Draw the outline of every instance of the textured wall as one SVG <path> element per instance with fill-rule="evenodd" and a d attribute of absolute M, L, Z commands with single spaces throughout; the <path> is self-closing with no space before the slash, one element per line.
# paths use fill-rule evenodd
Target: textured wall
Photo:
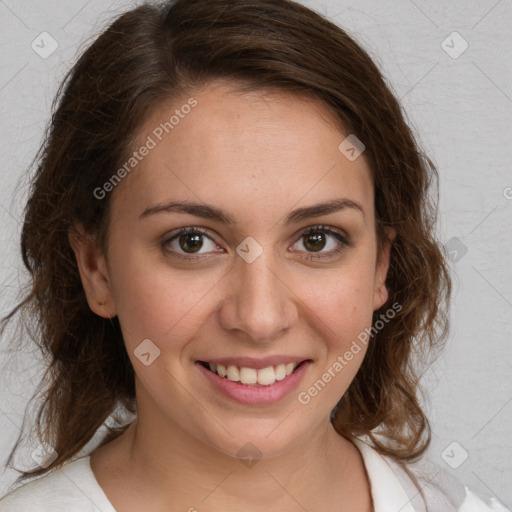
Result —
<path fill-rule="evenodd" d="M 511 435 L 512 413 L 511 344 L 512 320 L 511 215 L 512 205 L 512 87 L 511 52 L 512 2 L 505 0 L 429 1 L 320 0 L 304 2 L 323 13 L 350 31 L 376 59 L 401 101 L 424 146 L 438 166 L 441 175 L 439 235 L 449 252 L 456 281 L 451 311 L 452 327 L 445 353 L 425 377 L 434 437 L 428 456 L 481 493 L 494 494 L 512 508 L 512 446 Z M 2 242 L 0 261 L 0 312 L 4 313 L 13 305 L 19 284 L 23 280 L 18 253 L 19 221 L 26 195 L 26 181 L 22 176 L 40 143 L 52 99 L 59 82 L 77 52 L 107 22 L 110 16 L 133 5 L 126 1 L 72 0 L 33 1 L 0 0 L 0 131 L 0 238 Z M 21 426 L 23 409 L 40 375 L 37 354 L 7 360 L 4 341 L 1 354 L 0 425 L 0 458 L 4 461 Z M 0 496 L 17 475 L 9 469 L 0 475 Z"/>

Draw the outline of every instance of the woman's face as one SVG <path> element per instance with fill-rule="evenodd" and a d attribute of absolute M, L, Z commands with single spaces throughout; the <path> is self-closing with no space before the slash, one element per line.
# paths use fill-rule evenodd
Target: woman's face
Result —
<path fill-rule="evenodd" d="M 331 122 L 326 107 L 315 101 L 279 93 L 236 93 L 218 84 L 208 86 L 170 106 L 163 105 L 146 121 L 136 144 L 138 163 L 113 191 L 106 267 L 99 256 L 99 272 L 87 288 L 91 308 L 118 316 L 129 356 L 136 372 L 139 421 L 152 426 L 160 436 L 169 427 L 235 456 L 249 441 L 266 457 L 301 443 L 328 423 L 330 412 L 347 389 L 360 366 L 367 347 L 357 339 L 371 325 L 372 313 L 386 301 L 387 248 L 382 258 L 377 259 L 373 185 L 364 154 L 354 159 L 350 151 L 342 153 L 338 146 L 347 137 Z M 233 380 L 242 375 L 246 383 L 257 377 L 259 368 L 309 360 L 284 380 L 283 367 L 258 373 L 264 385 L 237 384 L 206 369 L 201 363 L 224 361 Z M 93 294 L 104 296 L 105 307 L 94 306 Z M 352 358 L 343 357 L 356 340 L 359 350 L 352 350 Z M 320 207 L 338 201 L 336 209 Z M 334 362 L 343 359 L 342 370 Z M 186 227 L 191 233 L 179 234 Z"/>

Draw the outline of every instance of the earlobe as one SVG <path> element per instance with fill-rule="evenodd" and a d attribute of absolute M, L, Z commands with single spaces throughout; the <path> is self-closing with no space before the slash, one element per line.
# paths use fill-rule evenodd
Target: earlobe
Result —
<path fill-rule="evenodd" d="M 111 318 L 117 315 L 113 298 L 108 271 L 105 258 L 96 240 L 92 235 L 85 233 L 82 227 L 78 226 L 68 232 L 68 239 L 75 255 L 80 276 L 89 306 L 94 313 L 104 318 Z"/>
<path fill-rule="evenodd" d="M 387 238 L 377 259 L 374 294 L 373 307 L 374 311 L 378 309 L 385 304 L 389 297 L 389 293 L 386 284 L 386 279 L 389 267 L 390 261 L 391 246 L 396 236 L 396 231 L 392 228 L 385 227 Z"/>

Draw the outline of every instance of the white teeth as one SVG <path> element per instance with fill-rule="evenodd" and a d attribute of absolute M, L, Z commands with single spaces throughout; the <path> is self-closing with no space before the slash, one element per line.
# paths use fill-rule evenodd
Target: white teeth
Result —
<path fill-rule="evenodd" d="M 244 367 L 239 367 L 232 365 L 227 366 L 220 364 L 209 363 L 210 370 L 222 377 L 226 377 L 229 381 L 238 382 L 248 385 L 254 385 L 258 384 L 264 386 L 268 386 L 273 384 L 277 381 L 282 380 L 293 372 L 300 363 L 292 363 L 282 364 L 259 369 Z"/>
<path fill-rule="evenodd" d="M 289 373 L 287 375 L 286 369 L 286 365 L 284 364 L 279 364 L 274 368 L 275 372 L 275 379 L 279 381 L 284 379 Z"/>
<path fill-rule="evenodd" d="M 236 382 L 240 381 L 241 378 L 239 369 L 235 366 L 231 365 L 227 367 L 227 378 L 232 381 Z"/>
<path fill-rule="evenodd" d="M 286 376 L 287 375 L 291 374 L 298 364 L 299 363 L 289 363 L 285 365 Z"/>
<path fill-rule="evenodd" d="M 240 370 L 240 381 L 244 384 L 256 384 L 258 379 L 257 374 L 258 374 L 258 370 L 250 368 L 245 367 L 241 367 Z"/>
<path fill-rule="evenodd" d="M 272 384 L 276 382 L 274 368 L 271 366 L 261 369 L 259 369 L 257 373 L 258 373 L 258 377 L 257 378 L 258 384 L 267 386 Z"/>
<path fill-rule="evenodd" d="M 223 364 L 218 364 L 217 367 L 217 372 L 221 377 L 225 377 L 227 375 L 227 371 L 226 366 L 222 365 Z"/>

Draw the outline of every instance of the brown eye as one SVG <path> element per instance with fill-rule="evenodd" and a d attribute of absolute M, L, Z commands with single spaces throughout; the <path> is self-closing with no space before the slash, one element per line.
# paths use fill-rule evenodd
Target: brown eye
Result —
<path fill-rule="evenodd" d="M 300 247 L 294 249 L 295 252 L 306 252 L 305 258 L 311 260 L 321 260 L 335 257 L 341 253 L 345 248 L 352 245 L 348 238 L 343 233 L 334 228 L 322 226 L 314 226 L 303 231 L 300 236 L 300 240 L 295 245 L 302 243 L 305 250 L 302 251 Z"/>
<path fill-rule="evenodd" d="M 202 228 L 192 227 L 188 227 L 179 230 L 172 236 L 166 238 L 162 243 L 162 247 L 165 253 L 173 257 L 184 259 L 195 259 L 209 257 L 206 253 L 217 252 L 219 247 L 207 234 Z"/>
<path fill-rule="evenodd" d="M 305 241 L 304 246 L 309 250 L 316 252 L 322 250 L 325 246 L 326 242 L 326 238 L 324 233 L 316 233 L 308 234 L 304 237 Z"/>
<path fill-rule="evenodd" d="M 187 233 L 179 236 L 178 241 L 180 248 L 186 252 L 190 252 L 194 253 L 201 249 L 203 245 L 202 236 L 204 235 L 197 233 L 198 234 Z"/>

